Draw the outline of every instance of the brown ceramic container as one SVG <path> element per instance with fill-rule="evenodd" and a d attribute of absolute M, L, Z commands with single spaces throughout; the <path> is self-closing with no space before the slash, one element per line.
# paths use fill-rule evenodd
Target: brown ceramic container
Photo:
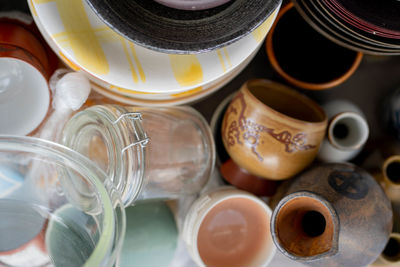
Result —
<path fill-rule="evenodd" d="M 384 190 L 388 197 L 392 202 L 400 205 L 400 154 L 396 155 L 393 155 L 385 159 L 382 166 L 381 170 L 375 172 L 371 172 L 380 184 Z"/>
<path fill-rule="evenodd" d="M 262 178 L 248 173 L 245 169 L 241 168 L 230 159 L 222 164 L 221 163 L 220 172 L 223 178 L 232 185 L 238 188 L 254 194 L 258 196 L 273 196 L 275 193 L 280 182 Z"/>
<path fill-rule="evenodd" d="M 224 116 L 221 129 L 223 142 L 226 150 L 234 162 L 255 176 L 262 177 L 273 180 L 280 180 L 290 178 L 308 166 L 314 159 L 324 136 L 327 125 L 326 115 L 319 105 L 307 97 L 290 88 L 278 83 L 259 79 L 246 82 L 232 100 Z"/>
<path fill-rule="evenodd" d="M 382 266 L 389 267 L 393 267 L 400 266 L 400 234 L 398 233 L 391 233 L 390 236 L 389 240 L 383 252 L 382 253 L 375 262 L 371 265 L 370 266 L 378 267 Z"/>
<path fill-rule="evenodd" d="M 392 201 L 392 203 L 400 206 L 400 144 L 395 140 L 391 138 L 385 138 L 385 140 L 379 140 L 375 142 L 376 147 L 368 156 L 364 162 L 362 166 L 371 173 L 382 187 L 390 200 Z"/>
<path fill-rule="evenodd" d="M 346 163 L 321 165 L 306 172 L 289 182 L 278 191 L 277 199 L 283 196 L 275 208 L 271 222 L 271 230 L 274 241 L 280 251 L 291 259 L 315 266 L 365 266 L 374 262 L 384 249 L 388 241 L 392 228 L 393 217 L 390 202 L 381 188 L 376 182 L 372 176 L 362 169 L 354 165 Z"/>
<path fill-rule="evenodd" d="M 221 102 L 215 110 L 210 123 L 210 127 L 213 134 L 216 147 L 216 165 L 225 181 L 238 188 L 254 194 L 258 196 L 272 196 L 276 191 L 279 182 L 270 180 L 255 176 L 239 166 L 231 159 L 229 157 L 224 147 L 221 136 L 221 127 L 224 114 L 230 102 L 236 93 L 232 93 Z"/>
<path fill-rule="evenodd" d="M 300 15 L 293 7 L 293 3 L 289 3 L 281 9 L 279 14 L 266 39 L 266 49 L 269 60 L 276 72 L 292 85 L 305 89 L 312 90 L 324 90 L 339 85 L 348 79 L 355 71 L 358 67 L 363 57 L 362 53 L 353 51 L 338 45 L 323 36 L 311 27 Z"/>
<path fill-rule="evenodd" d="M 0 52 L 2 53 L 1 57 L 12 57 L 23 60 L 27 62 L 39 70 L 47 80 L 50 74 L 49 60 L 45 49 L 38 39 L 35 35 L 24 28 L 18 25 L 10 23 L 0 23 L 0 41 L 1 47 Z M 17 51 L 18 55 L 11 52 Z M 19 54 L 24 54 L 20 56 Z"/>

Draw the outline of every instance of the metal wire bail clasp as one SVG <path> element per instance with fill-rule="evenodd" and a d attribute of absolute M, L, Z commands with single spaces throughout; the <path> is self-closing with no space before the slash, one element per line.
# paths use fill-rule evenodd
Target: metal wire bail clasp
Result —
<path fill-rule="evenodd" d="M 148 144 L 149 140 L 149 138 L 146 133 L 143 129 L 140 122 L 142 121 L 142 114 L 139 112 L 129 112 L 121 115 L 118 119 L 113 122 L 113 124 L 116 124 L 120 122 L 123 118 L 127 117 L 127 118 L 132 120 L 134 124 L 134 128 L 133 126 L 135 136 L 137 141 L 134 142 L 123 148 L 121 151 L 122 154 L 128 149 L 134 146 L 140 145 L 143 149 Z"/>

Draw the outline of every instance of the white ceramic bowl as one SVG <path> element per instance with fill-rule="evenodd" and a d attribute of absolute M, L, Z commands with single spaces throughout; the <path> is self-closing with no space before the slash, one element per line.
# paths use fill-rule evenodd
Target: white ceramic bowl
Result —
<path fill-rule="evenodd" d="M 263 40 L 275 20 L 279 7 L 270 16 L 260 27 L 244 38 L 224 48 L 215 51 L 197 55 L 170 55 L 150 50 L 136 45 L 124 39 L 114 32 L 97 17 L 84 0 L 75 0 L 73 1 L 29 1 L 30 8 L 37 25 L 46 40 L 55 52 L 73 69 L 85 72 L 93 82 L 107 89 L 114 89 L 130 90 L 134 92 L 169 94 L 174 94 L 187 91 L 208 84 L 234 69 L 254 52 Z"/>

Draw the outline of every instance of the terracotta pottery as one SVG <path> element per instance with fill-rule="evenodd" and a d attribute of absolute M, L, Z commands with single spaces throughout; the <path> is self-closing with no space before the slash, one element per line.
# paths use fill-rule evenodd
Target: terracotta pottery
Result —
<path fill-rule="evenodd" d="M 390 236 L 389 240 L 383 252 L 373 264 L 371 264 L 371 267 L 374 266 L 378 267 L 379 266 L 388 266 L 392 267 L 399 266 L 400 264 L 400 234 L 398 233 L 391 233 Z"/>
<path fill-rule="evenodd" d="M 369 136 L 369 127 L 365 116 L 361 110 L 353 103 L 347 100 L 334 100 L 327 103 L 322 106 L 326 112 L 329 122 L 326 137 L 322 143 L 318 155 L 318 159 L 324 162 L 338 162 L 347 161 L 355 157 L 361 151 Z"/>
<path fill-rule="evenodd" d="M 365 266 L 374 262 L 384 249 L 391 233 L 393 220 L 390 202 L 379 185 L 375 181 L 372 176 L 362 169 L 354 165 L 346 163 L 320 165 L 304 173 L 285 185 L 278 196 L 283 196 L 274 210 L 271 222 L 271 230 L 275 244 L 282 253 L 291 259 L 315 266 Z"/>
<path fill-rule="evenodd" d="M 30 32 L 23 27 L 18 25 L 6 22 L 0 22 L 0 67 L 1 71 L 0 84 L 0 123 L 2 126 L 0 129 L 0 134 L 27 135 L 33 135 L 45 119 L 50 110 L 50 105 L 51 93 L 48 84 L 48 80 L 50 73 L 50 67 L 46 51 L 38 39 Z"/>
<path fill-rule="evenodd" d="M 355 71 L 358 67 L 363 57 L 362 53 L 353 51 L 338 45 L 326 38 L 311 27 L 300 15 L 293 7 L 293 3 L 289 3 L 281 9 L 279 14 L 266 39 L 266 49 L 269 60 L 276 72 L 292 85 L 305 89 L 312 90 L 324 90 L 339 85 L 348 79 Z"/>
<path fill-rule="evenodd" d="M 226 181 L 238 188 L 254 194 L 258 196 L 273 196 L 277 189 L 278 185 L 277 181 L 270 180 L 255 176 L 249 173 L 244 169 L 240 167 L 230 159 L 221 165 L 220 170 L 221 174 Z"/>
<path fill-rule="evenodd" d="M 20 50 L 24 51 L 26 55 L 31 60 L 27 62 L 32 64 L 32 60 L 37 62 L 34 66 L 39 69 L 44 76 L 48 79 L 50 74 L 49 59 L 46 51 L 43 45 L 35 35 L 21 26 L 12 23 L 2 22 L 0 25 L 0 44 L 5 45 L 16 47 Z M 7 52 L 2 49 L 1 52 Z"/>
<path fill-rule="evenodd" d="M 327 120 L 324 112 L 319 105 L 307 97 L 288 87 L 272 81 L 258 79 L 246 82 L 232 100 L 225 114 L 221 128 L 223 142 L 226 149 L 233 161 L 253 175 L 273 180 L 280 180 L 289 178 L 300 172 L 314 160 L 326 130 Z"/>
<path fill-rule="evenodd" d="M 386 194 L 392 203 L 400 206 L 400 144 L 395 139 L 387 138 L 383 141 L 377 141 L 376 144 L 377 148 L 371 152 L 363 163 L 362 167 L 369 171 L 374 177 L 384 190 Z"/>
<path fill-rule="evenodd" d="M 46 72 L 49 78 L 57 68 L 60 68 L 60 64 L 62 64 L 57 56 L 50 47 L 40 32 L 38 28 L 31 15 L 21 12 L 13 10 L 9 11 L 1 12 L 0 15 L 0 24 L 6 23 L 22 27 L 33 35 L 33 44 L 29 42 L 22 42 L 20 47 L 27 50 L 31 49 L 40 49 L 44 48 L 46 56 L 44 58 L 41 52 L 41 60 L 46 68 Z M 16 39 L 22 37 L 15 34 L 12 38 Z M 41 48 L 36 44 L 38 40 L 43 48 Z"/>
<path fill-rule="evenodd" d="M 216 108 L 211 119 L 210 126 L 214 139 L 216 147 L 216 165 L 225 181 L 238 188 L 254 194 L 258 196 L 272 196 L 276 191 L 279 182 L 262 178 L 251 174 L 247 171 L 236 164 L 228 155 L 223 144 L 221 136 L 221 127 L 224 114 L 226 111 L 229 104 L 234 96 L 238 92 L 235 92 L 226 97 Z"/>

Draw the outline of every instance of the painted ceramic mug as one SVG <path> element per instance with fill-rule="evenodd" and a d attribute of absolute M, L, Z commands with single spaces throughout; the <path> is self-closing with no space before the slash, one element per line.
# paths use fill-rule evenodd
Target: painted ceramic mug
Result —
<path fill-rule="evenodd" d="M 239 166 L 229 157 L 224 147 L 221 136 L 221 127 L 224 114 L 236 92 L 226 97 L 218 106 L 215 110 L 211 119 L 210 126 L 216 147 L 216 165 L 225 181 L 237 188 L 241 189 L 259 196 L 272 196 L 276 191 L 279 182 L 255 176 L 251 174 Z"/>
<path fill-rule="evenodd" d="M 300 15 L 293 7 L 293 3 L 290 3 L 281 9 L 276 21 L 266 39 L 266 49 L 269 60 L 276 72 L 288 82 L 293 85 L 304 89 L 313 90 L 324 90 L 339 85 L 348 79 L 357 69 L 363 57 L 362 53 L 347 49 L 332 42 L 313 29 Z"/>
<path fill-rule="evenodd" d="M 317 154 L 320 144 L 324 137 L 327 124 L 327 118 L 321 107 L 311 99 L 284 85 L 271 81 L 258 79 L 247 81 L 233 99 L 224 116 L 222 127 L 222 137 L 225 148 L 235 163 L 254 175 L 273 180 L 280 180 L 289 178 L 300 172 L 312 162 Z"/>

